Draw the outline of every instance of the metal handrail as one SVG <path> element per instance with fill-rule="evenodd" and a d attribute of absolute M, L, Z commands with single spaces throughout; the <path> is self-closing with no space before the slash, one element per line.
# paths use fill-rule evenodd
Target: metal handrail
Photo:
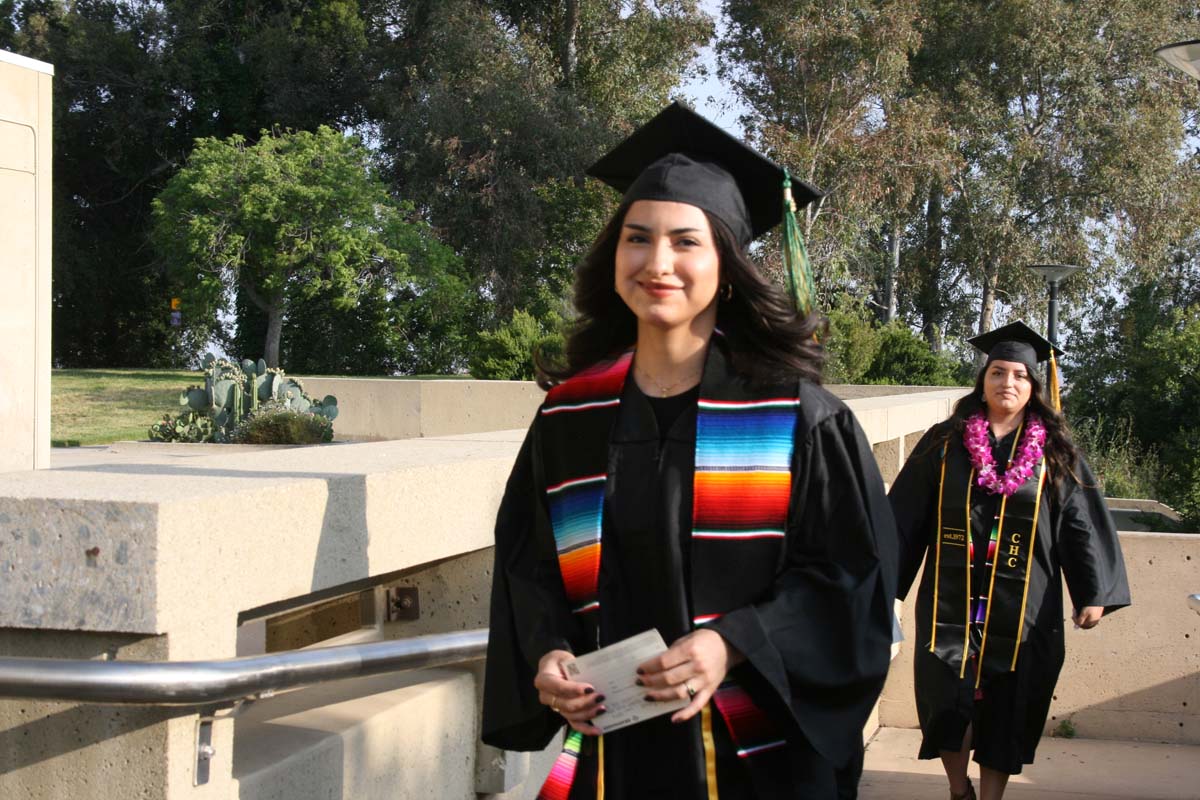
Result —
<path fill-rule="evenodd" d="M 436 667 L 484 657 L 489 633 L 485 628 L 470 631 L 412 637 L 407 639 L 297 650 L 223 660 L 166 662 L 110 661 L 40 658 L 0 658 L 0 697 L 131 705 L 177 706 L 203 706 L 263 695 L 276 691 L 329 681 L 405 670 Z"/>

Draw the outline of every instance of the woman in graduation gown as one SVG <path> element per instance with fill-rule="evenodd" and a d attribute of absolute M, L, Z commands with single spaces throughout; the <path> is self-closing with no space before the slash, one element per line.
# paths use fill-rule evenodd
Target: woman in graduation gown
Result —
<path fill-rule="evenodd" d="M 949 780 L 952 800 L 976 797 L 966 771 L 972 750 L 980 767 L 982 800 L 1000 800 L 1009 777 L 1034 759 L 1064 656 L 1062 574 L 1066 577 L 1077 627 L 1091 630 L 1106 614 L 1130 604 L 1129 592 L 1117 535 L 1092 472 L 1070 439 L 1057 402 L 1057 371 L 1053 345 L 1019 321 L 970 340 L 988 356 L 972 392 L 957 403 L 951 418 L 926 432 L 889 492 L 901 543 L 899 597 L 906 595 L 923 561 L 925 566 L 916 602 L 915 692 L 922 733 L 921 758 L 941 758 Z M 1038 363 L 1050 359 L 1051 403 L 1045 401 L 1036 372 Z"/>
<path fill-rule="evenodd" d="M 789 296 L 760 274 L 746 256 L 747 245 L 783 217 L 785 172 L 685 107 L 674 103 L 588 171 L 624 193 L 623 203 L 576 274 L 575 301 L 580 316 L 567 345 L 565 368 L 548 371 L 551 386 L 521 449 L 498 514 L 483 719 L 483 741 L 509 750 L 541 750 L 566 723 L 564 748 L 539 798 L 853 798 L 861 768 L 862 730 L 888 670 L 896 560 L 895 532 L 872 452 L 848 408 L 819 386 L 822 352 L 814 337 L 821 318 L 798 310 Z M 654 628 L 670 648 L 630 675 L 653 701 L 689 700 L 681 710 L 600 736 L 606 698 L 567 677 L 563 665 L 574 657 Z M 818 195 L 799 182 L 789 189 L 802 205 Z"/>

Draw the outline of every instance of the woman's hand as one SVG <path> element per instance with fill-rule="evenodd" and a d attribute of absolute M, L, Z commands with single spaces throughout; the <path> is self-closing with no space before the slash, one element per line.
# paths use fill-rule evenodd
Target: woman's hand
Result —
<path fill-rule="evenodd" d="M 1079 628 L 1086 629 L 1090 629 L 1096 626 L 1099 622 L 1103 615 L 1104 607 L 1096 606 L 1089 606 L 1077 611 L 1073 618 L 1074 624 Z"/>
<path fill-rule="evenodd" d="M 540 659 L 534 685 L 539 690 L 538 700 L 561 716 L 576 730 L 587 735 L 601 735 L 601 731 L 588 721 L 607 711 L 602 704 L 606 697 L 595 693 L 594 687 L 587 684 L 570 681 L 566 677 L 565 664 L 575 659 L 575 655 L 566 650 L 551 650 Z"/>
<path fill-rule="evenodd" d="M 678 639 L 665 653 L 638 666 L 637 684 L 647 688 L 646 697 L 652 700 L 671 700 L 690 697 L 691 702 L 672 716 L 672 722 L 679 723 L 690 719 L 704 707 L 732 667 L 744 660 L 742 655 L 713 630 L 699 629 Z"/>

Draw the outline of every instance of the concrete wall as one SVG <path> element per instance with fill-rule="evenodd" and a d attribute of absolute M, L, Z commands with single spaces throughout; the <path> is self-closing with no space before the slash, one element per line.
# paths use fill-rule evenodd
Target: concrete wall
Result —
<path fill-rule="evenodd" d="M 1200 591 L 1200 535 L 1124 532 L 1119 535 L 1131 586 L 1133 605 L 1104 618 L 1098 627 L 1087 631 L 1073 629 L 1069 596 L 1064 590 L 1066 658 L 1045 730 L 1050 733 L 1067 719 L 1080 737 L 1192 744 L 1200 744 L 1200 616 L 1185 606 L 1188 594 Z M 913 616 L 916 588 L 904 602 L 903 627 L 906 638 L 899 657 L 894 661 L 880 706 L 880 723 L 886 727 L 918 727 L 912 688 L 912 653 L 916 643 Z"/>
<path fill-rule="evenodd" d="M 62 468 L 0 474 L 0 630 L 0 655 L 76 654 L 80 657 L 112 656 L 175 660 L 227 658 L 238 654 L 238 617 L 261 616 L 283 601 L 295 606 L 379 580 L 410 582 L 421 590 L 421 619 L 387 624 L 381 635 L 393 637 L 481 626 L 486 623 L 493 519 L 524 429 L 506 431 L 317 447 L 262 450 L 216 446 L 130 446 L 65 453 Z M 65 796 L 184 798 L 270 797 L 282 785 L 261 771 L 271 767 L 237 753 L 271 752 L 303 774 L 343 758 L 325 797 L 373 796 L 360 775 L 392 775 L 415 762 L 392 757 L 409 749 L 408 739 L 396 739 L 406 716 L 342 695 L 334 712 L 315 699 L 305 711 L 283 708 L 286 696 L 256 703 L 260 716 L 216 721 L 210 783 L 194 788 L 196 716 L 189 713 L 0 701 L 0 741 L 14 770 L 0 770 L 0 796 L 40 800 Z M 531 760 L 474 747 L 478 676 L 438 675 L 426 704 L 405 681 L 372 688 L 372 696 L 393 698 L 456 742 L 446 749 L 474 779 L 473 789 L 511 799 L 535 793 L 553 752 Z M 957 391 L 849 400 L 877 451 L 887 454 L 886 474 L 924 428 L 945 415 Z M 410 724 L 411 752 L 427 764 L 428 727 Z M 436 776 L 452 762 L 443 760 L 428 785 L 408 796 L 449 797 Z M 450 415 L 462 394 L 422 407 Z M 506 413 L 523 418 L 533 409 L 517 399 Z M 481 407 L 501 406 L 501 398 L 481 396 Z M 280 737 L 280 725 L 296 735 Z"/>
<path fill-rule="evenodd" d="M 368 441 L 431 437 L 522 428 L 527 428 L 545 393 L 534 383 L 527 381 L 425 380 L 371 378 L 303 377 L 305 392 L 317 398 L 332 394 L 338 398 L 339 415 L 334 424 L 337 439 Z"/>
<path fill-rule="evenodd" d="M 52 66 L 0 50 L 0 244 L 0 340 L 4 343 L 0 350 L 0 472 L 49 467 L 50 416 L 51 144 Z"/>

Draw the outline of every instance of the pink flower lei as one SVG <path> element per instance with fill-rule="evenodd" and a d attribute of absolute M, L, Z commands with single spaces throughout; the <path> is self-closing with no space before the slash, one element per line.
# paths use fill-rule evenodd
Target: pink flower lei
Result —
<path fill-rule="evenodd" d="M 1024 433 L 1016 456 L 1002 476 L 997 474 L 996 464 L 988 438 L 988 422 L 984 413 L 980 411 L 968 418 L 965 425 L 963 441 L 972 465 L 977 473 L 977 484 L 991 493 L 1011 496 L 1033 475 L 1035 467 L 1042 460 L 1046 436 L 1046 429 L 1041 419 L 1031 412 L 1026 412 Z"/>

